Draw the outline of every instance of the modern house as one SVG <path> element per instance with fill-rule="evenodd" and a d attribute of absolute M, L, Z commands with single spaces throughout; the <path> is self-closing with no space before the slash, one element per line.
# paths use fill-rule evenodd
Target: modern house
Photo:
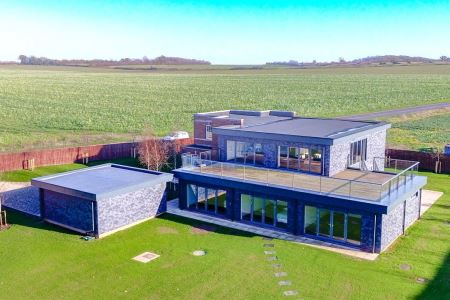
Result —
<path fill-rule="evenodd" d="M 39 188 L 40 216 L 45 221 L 80 233 L 94 236 L 100 238 L 115 232 L 132 226 L 166 212 L 166 183 L 172 180 L 173 175 L 164 173 L 114 164 L 106 164 L 98 166 L 36 178 L 32 180 L 32 185 Z"/>
<path fill-rule="evenodd" d="M 228 110 L 219 112 L 199 113 L 194 115 L 194 145 L 187 146 L 183 158 L 183 167 L 174 171 L 180 187 L 179 203 L 180 209 L 187 209 L 238 222 L 242 222 L 356 248 L 369 252 L 382 252 L 420 216 L 421 190 L 426 183 L 426 177 L 417 175 L 418 162 L 391 160 L 385 157 L 386 132 L 390 125 L 383 122 L 297 117 L 294 112 L 280 111 L 250 111 Z"/>

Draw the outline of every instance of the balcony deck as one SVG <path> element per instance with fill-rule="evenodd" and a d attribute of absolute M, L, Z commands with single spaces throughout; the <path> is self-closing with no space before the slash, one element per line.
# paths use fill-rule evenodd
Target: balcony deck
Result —
<path fill-rule="evenodd" d="M 327 177 L 282 170 L 278 169 L 258 168 L 257 167 L 211 161 L 204 161 L 196 166 L 190 166 L 189 170 L 205 174 L 209 174 L 221 177 L 226 177 L 272 185 L 284 186 L 286 187 L 317 192 L 323 194 L 334 195 L 371 201 L 378 201 L 386 195 L 391 187 L 387 183 L 398 175 L 397 174 L 378 172 L 366 172 L 350 169 L 345 170 L 332 177 Z"/>

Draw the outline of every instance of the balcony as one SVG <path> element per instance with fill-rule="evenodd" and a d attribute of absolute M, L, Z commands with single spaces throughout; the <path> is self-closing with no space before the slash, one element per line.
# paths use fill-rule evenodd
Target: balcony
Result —
<path fill-rule="evenodd" d="M 277 169 L 271 169 L 231 163 L 227 163 L 202 159 L 197 156 L 187 154 L 182 156 L 182 169 L 191 172 L 197 172 L 202 174 L 216 176 L 221 178 L 238 179 L 247 182 L 251 182 L 263 184 L 271 186 L 278 186 L 307 191 L 311 191 L 325 195 L 342 197 L 348 199 L 379 202 L 386 198 L 389 199 L 392 194 L 397 195 L 413 183 L 418 171 L 418 162 L 401 160 L 386 160 L 382 158 L 374 160 L 374 171 L 363 171 L 356 169 L 347 169 L 339 173 L 332 177 L 321 176 Z"/>

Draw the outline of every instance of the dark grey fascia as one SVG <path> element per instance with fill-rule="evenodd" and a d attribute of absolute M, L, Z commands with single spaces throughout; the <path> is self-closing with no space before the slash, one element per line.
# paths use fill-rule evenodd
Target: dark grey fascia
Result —
<path fill-rule="evenodd" d="M 109 167 L 118 168 L 155 175 L 158 175 L 153 178 L 144 182 L 132 184 L 106 192 L 98 193 L 91 193 L 83 191 L 79 189 L 70 188 L 55 184 L 45 181 L 56 176 L 65 174 L 66 175 L 88 171 L 88 168 L 76 170 L 67 172 L 39 177 L 31 180 L 31 185 L 42 189 L 57 192 L 63 194 L 81 198 L 90 201 L 97 201 L 126 193 L 136 191 L 145 188 L 154 186 L 158 184 L 172 181 L 173 177 L 173 174 L 161 172 L 126 166 L 108 163 L 89 168 L 90 169 Z"/>
<path fill-rule="evenodd" d="M 264 139 L 276 141 L 313 144 L 324 145 L 331 145 L 345 143 L 373 133 L 386 130 L 392 126 L 389 124 L 385 123 L 383 124 L 375 124 L 369 128 L 355 129 L 354 131 L 338 134 L 334 137 L 315 137 L 283 134 L 262 132 L 254 131 L 242 130 L 239 128 L 229 128 L 217 127 L 212 129 L 213 134 L 230 136 L 231 137 L 240 137 L 247 138 Z"/>

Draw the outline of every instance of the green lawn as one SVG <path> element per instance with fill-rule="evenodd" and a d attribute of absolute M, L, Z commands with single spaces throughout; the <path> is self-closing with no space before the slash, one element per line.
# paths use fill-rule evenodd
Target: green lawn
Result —
<path fill-rule="evenodd" d="M 192 113 L 224 109 L 268 109 L 293 110 L 302 116 L 338 116 L 440 102 L 450 101 L 450 65 L 412 65 L 375 67 L 299 69 L 285 68 L 239 69 L 212 66 L 179 70 L 133 71 L 76 67 L 8 66 L 0 66 L 0 151 L 131 140 L 149 123 L 160 136 L 174 129 L 192 130 Z"/>
<path fill-rule="evenodd" d="M 264 254 L 263 241 L 260 237 L 222 228 L 208 234 L 192 234 L 191 229 L 195 222 L 167 215 L 144 223 L 100 240 L 85 242 L 75 235 L 16 213 L 9 213 L 13 228 L 0 233 L 1 299 L 108 299 L 117 298 L 142 299 L 286 299 L 281 293 L 288 288 L 300 291 L 299 298 L 310 299 L 450 299 L 450 228 L 448 224 L 450 205 L 450 176 L 425 173 L 429 178 L 428 189 L 444 191 L 445 195 L 390 249 L 373 262 L 356 259 L 306 246 L 283 241 L 274 241 L 276 251 L 283 270 L 288 273 L 286 280 L 292 281 L 292 286 L 285 288 L 278 286 L 279 279 L 274 276 L 274 270 Z M 130 259 L 145 251 L 154 251 L 162 256 L 147 265 L 135 262 Z M 197 249 L 206 249 L 208 254 L 204 257 L 193 257 L 190 252 Z M 416 277 L 423 277 L 431 280 L 426 284 L 416 283 Z M 413 268 L 406 272 L 398 267 L 402 264 L 409 264 Z"/>
<path fill-rule="evenodd" d="M 86 165 L 77 163 L 60 165 L 48 166 L 40 167 L 36 168 L 32 171 L 28 170 L 21 170 L 11 171 L 0 173 L 0 181 L 19 182 L 25 182 L 29 181 L 33 178 L 48 175 L 64 172 L 80 169 L 89 166 L 93 166 L 102 164 L 107 163 L 114 163 L 136 167 L 138 167 L 139 163 L 137 159 L 129 158 L 123 158 L 125 159 L 120 159 L 105 161 L 92 161 Z"/>

